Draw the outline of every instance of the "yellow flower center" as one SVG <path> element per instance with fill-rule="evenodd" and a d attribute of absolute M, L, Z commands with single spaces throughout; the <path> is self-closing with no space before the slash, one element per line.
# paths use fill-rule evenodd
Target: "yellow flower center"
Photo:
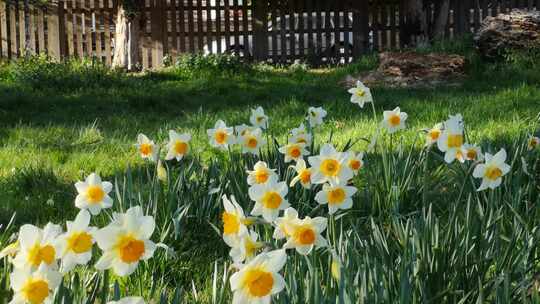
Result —
<path fill-rule="evenodd" d="M 303 137 L 299 137 L 296 139 L 296 143 L 302 143 L 307 144 L 307 139 Z"/>
<path fill-rule="evenodd" d="M 85 232 L 80 232 L 78 233 L 73 233 L 67 240 L 67 244 L 68 250 L 70 250 L 76 253 L 77 254 L 79 254 L 87 252 L 92 249 L 93 241 L 92 237 L 89 233 Z"/>
<path fill-rule="evenodd" d="M 529 146 L 533 148 L 537 146 L 539 143 L 538 139 L 536 138 L 531 138 L 529 142 Z"/>
<path fill-rule="evenodd" d="M 357 89 L 355 94 L 357 95 L 355 96 L 361 97 L 365 96 L 365 92 L 366 93 L 363 89 Z"/>
<path fill-rule="evenodd" d="M 51 245 L 46 245 L 42 247 L 40 244 L 36 244 L 29 250 L 27 259 L 29 263 L 33 266 L 37 267 L 43 262 L 50 266 L 54 262 L 56 254 L 54 247 Z"/>
<path fill-rule="evenodd" d="M 235 234 L 239 231 L 240 225 L 238 218 L 235 214 L 226 212 L 223 212 L 222 217 L 223 224 L 224 234 Z"/>
<path fill-rule="evenodd" d="M 311 179 L 311 173 L 309 169 L 304 169 L 306 170 L 302 170 L 299 175 L 300 177 L 300 181 L 304 184 L 310 183 Z"/>
<path fill-rule="evenodd" d="M 39 304 L 43 303 L 45 299 L 49 296 L 49 286 L 47 282 L 41 279 L 31 279 L 26 282 L 22 290 L 22 293 L 27 301 L 32 304 Z"/>
<path fill-rule="evenodd" d="M 298 146 L 294 145 L 296 146 L 291 146 L 288 151 L 288 154 L 293 158 L 299 158 L 301 155 L 301 150 Z"/>
<path fill-rule="evenodd" d="M 390 125 L 393 127 L 397 126 L 401 123 L 401 119 L 399 115 L 395 114 L 392 114 L 389 118 L 388 120 Z"/>
<path fill-rule="evenodd" d="M 92 185 L 87 188 L 87 192 L 86 193 L 87 199 L 90 203 L 95 204 L 102 202 L 104 197 L 105 197 L 105 193 L 102 188 L 101 186 L 96 185 Z"/>
<path fill-rule="evenodd" d="M 117 250 L 118 250 L 118 254 L 122 262 L 127 263 L 131 263 L 138 262 L 141 258 L 145 251 L 145 245 L 143 241 L 135 239 L 132 235 L 126 235 L 121 237 L 116 246 Z"/>
<path fill-rule="evenodd" d="M 214 133 L 215 141 L 219 144 L 223 144 L 225 143 L 228 136 L 226 132 L 222 130 L 219 130 Z"/>
<path fill-rule="evenodd" d="M 188 145 L 186 142 L 180 141 L 176 141 L 174 146 L 174 150 L 177 154 L 181 155 L 185 155 L 187 153 L 188 149 Z"/>
<path fill-rule="evenodd" d="M 259 123 L 263 122 L 265 119 L 265 117 L 261 116 L 260 116 L 256 118 L 256 121 Z"/>
<path fill-rule="evenodd" d="M 326 176 L 337 176 L 339 172 L 340 168 L 340 165 L 338 161 L 334 159 L 327 159 L 323 160 L 320 166 L 320 169 L 322 173 Z"/>
<path fill-rule="evenodd" d="M 486 169 L 485 176 L 486 177 L 491 180 L 495 180 L 501 177 L 502 175 L 502 170 L 497 167 L 489 167 Z"/>
<path fill-rule="evenodd" d="M 146 156 L 150 155 L 153 151 L 153 148 L 151 144 L 147 143 L 142 143 L 140 146 L 140 153 L 145 156 Z"/>
<path fill-rule="evenodd" d="M 475 160 L 477 158 L 477 154 L 476 150 L 472 149 L 468 149 L 466 153 L 467 158 L 470 160 Z"/>
<path fill-rule="evenodd" d="M 258 142 L 257 138 L 255 136 L 251 136 L 246 139 L 246 146 L 249 148 L 253 149 L 257 148 Z"/>
<path fill-rule="evenodd" d="M 331 264 L 331 273 L 333 277 L 336 281 L 339 281 L 340 279 L 341 271 L 340 267 L 341 267 L 339 262 L 337 260 L 333 260 Z"/>
<path fill-rule="evenodd" d="M 299 227 L 295 232 L 295 238 L 298 243 L 302 245 L 310 245 L 314 243 L 316 238 L 316 235 L 313 229 L 309 227 Z"/>
<path fill-rule="evenodd" d="M 345 199 L 346 195 L 345 191 L 341 188 L 338 188 L 328 191 L 328 203 L 331 204 L 341 204 Z"/>
<path fill-rule="evenodd" d="M 356 171 L 360 169 L 361 167 L 361 161 L 357 160 L 359 159 L 354 159 L 349 161 L 349 166 L 352 170 Z"/>
<path fill-rule="evenodd" d="M 271 191 L 265 193 L 262 199 L 262 203 L 266 208 L 273 209 L 278 209 L 282 202 L 282 198 L 281 197 L 278 193 Z"/>
<path fill-rule="evenodd" d="M 244 283 L 248 290 L 251 296 L 256 297 L 263 297 L 269 295 L 273 287 L 274 281 L 272 274 L 263 270 L 259 269 L 251 269 L 246 272 L 244 276 Z"/>
<path fill-rule="evenodd" d="M 452 135 L 448 135 L 447 142 L 447 146 L 450 148 L 458 148 L 462 146 L 463 144 L 463 136 L 459 134 L 450 134 Z"/>
<path fill-rule="evenodd" d="M 269 178 L 269 173 L 267 170 L 263 169 L 259 169 L 254 172 L 254 175 L 256 183 L 261 184 L 266 183 Z"/>
<path fill-rule="evenodd" d="M 246 237 L 245 245 L 246 257 L 249 258 L 255 256 L 256 251 L 261 247 L 260 243 L 256 242 L 254 242 L 248 237 Z"/>
<path fill-rule="evenodd" d="M 435 141 L 440 137 L 441 131 L 440 129 L 433 129 L 431 130 L 430 130 L 428 135 L 431 140 L 434 141 Z"/>

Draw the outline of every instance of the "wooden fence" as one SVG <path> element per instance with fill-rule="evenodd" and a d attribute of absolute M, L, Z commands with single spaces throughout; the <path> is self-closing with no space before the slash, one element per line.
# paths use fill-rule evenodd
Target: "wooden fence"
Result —
<path fill-rule="evenodd" d="M 299 59 L 320 63 L 348 62 L 366 52 L 400 48 L 402 44 L 402 1 L 396 0 L 233 0 L 146 0 L 142 13 L 141 64 L 145 69 L 162 66 L 164 55 L 173 59 L 183 53 L 214 53 L 233 52 L 248 59 L 263 60 L 276 63 L 287 63 Z M 30 5 L 26 7 L 19 1 L 0 0 L 0 57 L 12 59 L 22 56 L 25 52 L 45 53 L 55 58 L 78 57 L 90 57 L 111 65 L 114 47 L 116 0 L 57 0 L 45 6 Z M 508 11 L 513 8 L 533 9 L 540 8 L 540 0 L 452 0 L 447 32 L 450 37 L 475 30 L 486 16 Z M 428 21 L 433 22 L 435 6 L 427 14 Z"/>

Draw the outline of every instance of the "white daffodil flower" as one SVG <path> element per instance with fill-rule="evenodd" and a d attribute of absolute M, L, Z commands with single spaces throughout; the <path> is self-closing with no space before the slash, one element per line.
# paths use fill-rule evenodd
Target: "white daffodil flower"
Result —
<path fill-rule="evenodd" d="M 274 221 L 275 229 L 273 235 L 273 239 L 280 239 L 287 238 L 291 236 L 291 232 L 289 230 L 291 226 L 298 220 L 298 212 L 294 208 L 290 207 L 285 210 L 283 217 L 279 217 Z"/>
<path fill-rule="evenodd" d="M 487 153 L 485 155 L 485 164 L 479 164 L 474 168 L 473 175 L 476 178 L 482 178 L 482 182 L 480 186 L 477 191 L 482 191 L 488 189 L 488 188 L 493 189 L 497 188 L 502 182 L 502 176 L 506 175 L 510 171 L 511 167 L 505 163 L 507 155 L 505 150 L 502 149 L 494 155 Z"/>
<path fill-rule="evenodd" d="M 18 239 L 20 247 L 19 251 L 13 261 L 15 268 L 35 270 L 43 264 L 51 269 L 58 269 L 57 260 L 60 255 L 55 246 L 57 241 L 57 238 L 62 232 L 61 226 L 49 223 L 42 229 L 28 223 L 20 227 Z"/>
<path fill-rule="evenodd" d="M 357 81 L 356 86 L 348 90 L 348 91 L 351 95 L 351 100 L 350 98 L 351 103 L 357 104 L 362 108 L 364 107 L 365 103 L 371 103 L 373 102 L 373 98 L 370 89 L 364 85 L 361 81 Z"/>
<path fill-rule="evenodd" d="M 450 119 L 444 123 L 444 130 L 440 136 L 437 141 L 437 145 L 440 151 L 445 153 L 444 159 L 447 163 L 451 163 L 457 158 L 458 154 L 462 151 L 462 147 L 464 143 L 463 129 L 463 125 L 462 118 L 460 114 L 454 116 L 450 116 Z"/>
<path fill-rule="evenodd" d="M 426 146 L 431 146 L 438 141 L 439 138 L 443 131 L 443 124 L 441 123 L 437 123 L 439 124 L 434 125 L 434 127 L 428 130 L 427 129 L 426 138 Z"/>
<path fill-rule="evenodd" d="M 322 189 L 316 194 L 315 199 L 319 204 L 328 204 L 329 214 L 333 214 L 340 209 L 345 210 L 351 208 L 353 203 L 352 196 L 357 192 L 357 188 L 351 186 L 347 186 L 346 181 L 341 183 L 336 183 L 324 184 Z"/>
<path fill-rule="evenodd" d="M 288 143 L 288 144 L 279 148 L 278 151 L 283 154 L 284 154 L 284 159 L 285 163 L 287 163 L 293 161 L 293 160 L 297 162 L 303 158 L 303 156 L 309 155 L 309 153 L 305 148 L 305 144 L 303 143 Z"/>
<path fill-rule="evenodd" d="M 98 174 L 92 173 L 87 177 L 85 181 L 79 181 L 75 183 L 75 187 L 78 193 L 75 200 L 75 206 L 80 209 L 88 209 L 92 215 L 96 215 L 100 213 L 101 210 L 112 207 L 113 201 L 109 194 L 112 190 L 113 186 L 112 183 L 105 181 L 103 182 Z"/>
<path fill-rule="evenodd" d="M 271 296 L 283 290 L 285 286 L 285 281 L 279 272 L 286 263 L 287 257 L 285 250 L 277 250 L 269 252 L 261 253 L 231 276 L 230 280 L 230 284 L 233 295 L 232 304 L 255 304 L 270 303 Z"/>
<path fill-rule="evenodd" d="M 316 107 L 318 108 L 313 107 L 309 107 L 308 109 L 308 113 L 307 120 L 308 120 L 311 127 L 315 127 L 320 125 L 323 124 L 323 119 L 326 117 L 327 113 L 322 107 Z"/>
<path fill-rule="evenodd" d="M 145 304 L 145 302 L 143 298 L 139 297 L 126 297 L 116 301 L 111 301 L 106 304 Z"/>
<path fill-rule="evenodd" d="M 232 247 L 229 254 L 235 263 L 239 264 L 245 261 L 249 261 L 255 257 L 258 250 L 264 246 L 264 244 L 258 241 L 258 234 L 254 231 L 250 231 L 245 233 L 240 236 L 239 241 L 236 246 Z"/>
<path fill-rule="evenodd" d="M 241 144 L 242 148 L 242 153 L 250 153 L 254 155 L 259 155 L 261 147 L 266 144 L 266 140 L 262 136 L 262 130 L 259 128 L 255 128 L 254 130 L 245 132 L 238 140 L 239 144 Z"/>
<path fill-rule="evenodd" d="M 347 163 L 348 167 L 352 170 L 354 175 L 357 175 L 359 171 L 363 168 L 364 164 L 363 158 L 364 154 L 365 153 L 359 152 L 360 153 L 349 152 L 349 157 L 348 155 Z"/>
<path fill-rule="evenodd" d="M 191 141 L 191 135 L 187 133 L 180 134 L 173 130 L 169 130 L 169 142 L 167 143 L 167 147 L 168 151 L 165 160 L 170 160 L 175 159 L 179 161 L 189 152 L 190 148 L 189 142 Z"/>
<path fill-rule="evenodd" d="M 327 228 L 327 219 L 323 217 L 317 217 L 312 219 L 308 216 L 302 220 L 298 219 L 294 221 L 285 223 L 286 229 L 289 234 L 287 241 L 284 245 L 284 248 L 289 249 L 295 248 L 300 255 L 306 255 L 310 253 L 314 247 L 318 248 L 327 246 L 328 242 L 321 234 Z"/>
<path fill-rule="evenodd" d="M 348 166 L 347 161 L 348 153 L 339 152 L 329 143 L 322 145 L 319 156 L 312 156 L 308 158 L 309 163 L 311 166 L 311 182 L 314 184 L 322 184 L 331 181 L 338 183 L 341 181 L 346 182 L 354 176 L 353 171 Z"/>
<path fill-rule="evenodd" d="M 261 106 L 251 110 L 250 123 L 254 126 L 262 129 L 266 129 L 268 128 L 269 120 L 267 115 L 265 115 L 264 110 Z"/>
<path fill-rule="evenodd" d="M 540 138 L 535 136 L 530 136 L 528 140 L 528 142 L 527 146 L 529 151 L 534 150 L 540 143 Z"/>
<path fill-rule="evenodd" d="M 288 141 L 290 143 L 302 143 L 306 145 L 306 147 L 310 146 L 311 144 L 312 138 L 311 134 L 308 133 L 303 123 L 297 128 L 292 129 L 290 133 L 290 137 Z"/>
<path fill-rule="evenodd" d="M 59 236 L 56 249 L 60 255 L 61 263 L 61 269 L 62 273 L 66 273 L 72 270 L 77 265 L 86 265 L 92 257 L 92 249 L 95 242 L 94 235 L 97 230 L 95 227 L 89 227 L 91 216 L 89 212 L 85 210 L 81 210 L 78 214 L 73 222 L 69 221 L 67 223 L 67 232 Z"/>
<path fill-rule="evenodd" d="M 397 107 L 391 111 L 383 111 L 383 120 L 380 124 L 391 134 L 406 128 L 405 122 L 408 117 L 407 113 L 401 111 L 399 107 Z"/>
<path fill-rule="evenodd" d="M 227 126 L 223 120 L 218 120 L 215 125 L 213 129 L 208 129 L 207 134 L 210 140 L 210 145 L 217 148 L 226 149 L 235 142 L 234 132 L 233 128 Z"/>
<path fill-rule="evenodd" d="M 10 304 L 45 304 L 52 303 L 55 291 L 62 281 L 62 275 L 58 272 L 48 267 L 43 263 L 34 271 L 27 269 L 15 269 L 13 273 L 10 276 L 10 284 L 14 294 Z"/>
<path fill-rule="evenodd" d="M 143 159 L 147 159 L 151 161 L 156 162 L 158 158 L 159 148 L 156 144 L 145 135 L 141 133 L 142 134 L 138 134 L 136 146 L 140 154 Z"/>
<path fill-rule="evenodd" d="M 223 238 L 226 244 L 231 247 L 237 246 L 239 242 L 241 236 L 249 232 L 245 224 L 249 223 L 245 216 L 242 208 L 237 202 L 233 195 L 230 201 L 226 195 L 222 195 L 222 200 L 224 207 L 224 212 L 222 213 L 223 231 Z"/>
<path fill-rule="evenodd" d="M 136 269 L 140 261 L 147 260 L 153 256 L 156 246 L 150 239 L 155 229 L 155 222 L 153 216 L 144 216 L 141 206 L 136 206 L 127 210 L 125 214 L 115 213 L 113 222 L 95 233 L 95 238 L 100 249 L 103 250 L 103 254 L 94 267 L 99 270 L 103 270 L 112 268 L 115 273 L 120 276 L 126 276 L 132 274 Z"/>
<path fill-rule="evenodd" d="M 277 176 L 275 172 L 275 169 L 270 169 L 267 164 L 267 163 L 262 161 L 258 161 L 254 166 L 253 171 L 247 170 L 248 175 L 247 180 L 248 185 L 263 184 L 267 182 L 272 176 Z"/>
<path fill-rule="evenodd" d="M 300 182 L 300 183 L 305 189 L 309 189 L 311 186 L 311 169 L 306 167 L 306 163 L 303 159 L 299 159 L 301 160 L 298 160 L 295 166 L 293 167 L 297 174 L 291 181 L 290 186 L 291 187 L 293 187 L 296 183 Z"/>
<path fill-rule="evenodd" d="M 288 192 L 288 188 L 285 182 L 278 182 L 277 177 L 273 176 L 264 184 L 255 184 L 249 188 L 249 196 L 251 200 L 255 201 L 255 205 L 251 213 L 252 215 L 257 216 L 262 215 L 267 222 L 271 222 L 277 218 L 280 210 L 283 210 L 289 207 L 289 203 L 285 197 Z"/>

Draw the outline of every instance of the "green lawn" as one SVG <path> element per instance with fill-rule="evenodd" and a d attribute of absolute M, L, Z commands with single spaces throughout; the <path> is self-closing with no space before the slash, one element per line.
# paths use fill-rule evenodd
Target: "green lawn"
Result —
<path fill-rule="evenodd" d="M 355 150 L 365 150 L 366 142 L 358 139 L 372 137 L 378 125 L 369 106 L 363 109 L 350 103 L 348 92 L 339 83 L 347 75 L 373 69 L 376 65 L 375 56 L 370 56 L 347 67 L 312 69 L 297 67 L 281 68 L 258 65 L 251 67 L 233 63 L 216 68 L 194 64 L 195 69 L 170 68 L 164 71 L 133 75 L 126 75 L 78 63 L 56 65 L 40 60 L 26 64 L 6 64 L 0 67 L 0 191 L 2 198 L 0 208 L 0 224 L 7 222 L 16 210 L 18 223 L 43 223 L 70 220 L 76 213 L 73 203 L 76 192 L 73 184 L 93 171 L 127 189 L 143 189 L 153 204 L 163 200 L 191 208 L 188 213 L 199 221 L 186 221 L 179 238 L 169 239 L 180 257 L 170 262 L 158 264 L 163 285 L 191 289 L 192 280 L 203 290 L 200 302 L 208 303 L 212 288 L 213 260 L 227 258 L 227 249 L 207 222 L 217 225 L 219 197 L 206 200 L 209 190 L 223 182 L 222 191 L 248 188 L 231 181 L 254 161 L 250 158 L 239 162 L 240 166 L 232 164 L 238 155 L 215 150 L 209 146 L 206 131 L 220 118 L 230 125 L 249 123 L 250 109 L 262 105 L 270 119 L 270 133 L 283 143 L 288 131 L 302 122 L 309 106 L 323 106 L 328 112 L 326 122 L 316 135 L 320 144 L 332 136 L 332 142 L 341 147 L 352 138 Z M 515 141 L 535 132 L 540 111 L 540 64 L 533 58 L 515 58 L 512 62 L 485 63 L 467 48 L 459 51 L 468 57 L 467 77 L 458 86 L 412 89 L 372 88 L 378 117 L 397 106 L 408 113 L 407 128 L 399 137 L 407 151 L 420 152 L 425 142 L 421 132 L 457 112 L 463 115 L 469 140 L 493 152 L 504 146 L 516 146 Z M 388 211 L 379 222 L 370 225 L 369 218 L 381 216 L 381 209 L 366 205 L 373 195 L 384 195 L 372 201 L 385 202 L 393 197 L 393 183 L 378 185 L 367 177 L 361 177 L 361 190 L 354 214 L 360 223 L 349 224 L 376 238 L 378 227 L 389 230 L 384 233 L 393 243 L 385 264 L 378 264 L 366 257 L 362 265 L 351 262 L 350 267 L 366 267 L 370 265 L 385 273 L 384 267 L 393 267 L 389 261 L 405 260 L 399 254 L 409 246 L 399 238 L 410 232 L 415 238 L 425 227 L 419 222 L 408 222 L 408 216 L 422 214 L 430 230 L 438 221 L 425 213 L 427 198 L 441 216 L 440 223 L 461 228 L 456 219 L 472 220 L 448 203 L 458 191 L 462 172 L 459 166 L 452 169 L 450 181 L 439 183 L 443 164 L 435 164 L 420 156 L 423 173 L 414 173 L 415 181 L 402 181 L 396 172 L 396 180 L 410 187 L 395 195 L 404 207 Z M 155 169 L 140 158 L 134 146 L 138 133 L 144 133 L 160 144 L 166 142 L 169 128 L 193 135 L 193 167 L 173 166 L 172 174 L 184 183 L 163 190 L 166 195 L 173 193 L 179 198 L 162 197 L 142 180 Z M 439 251 L 438 261 L 464 259 L 450 281 L 443 280 L 445 268 L 442 262 L 423 279 L 436 276 L 429 286 L 415 289 L 415 299 L 422 295 L 430 299 L 456 299 L 467 296 L 451 289 L 462 290 L 458 279 L 475 277 L 459 271 L 469 268 L 466 257 L 476 248 L 464 246 L 463 255 L 444 256 L 447 252 Z M 457 203 L 481 205 L 496 199 L 511 200 L 513 192 L 520 203 L 522 192 L 534 191 L 525 186 L 512 184 L 496 195 L 472 194 L 457 198 Z M 483 263 L 478 272 L 488 273 L 485 286 L 499 291 L 492 280 L 505 278 L 494 275 L 515 264 L 504 264 L 509 258 L 498 264 Z M 490 210 L 489 216 L 505 218 L 514 223 L 518 221 L 513 209 Z M 147 196 L 121 195 L 123 204 L 144 201 Z M 478 225 L 476 232 L 491 229 L 490 217 Z M 392 170 L 407 170 L 420 168 L 396 163 Z M 463 244 L 448 234 L 444 241 L 446 245 Z M 380 255 L 374 248 L 351 242 L 365 249 L 366 254 Z M 420 191 L 427 194 L 419 197 L 415 189 L 432 184 L 434 189 Z M 383 286 L 394 286 L 393 292 L 400 294 L 395 281 L 388 279 Z M 384 154 L 369 159 L 374 164 L 386 158 Z M 477 249 L 475 259 L 484 259 L 484 249 Z M 372 178 L 378 178 L 379 165 L 373 165 Z M 410 224 L 414 232 L 399 225 L 401 220 Z M 495 257 L 500 253 L 490 247 L 485 251 Z M 510 232 L 500 230 L 504 237 L 519 239 L 521 235 L 508 237 Z M 480 282 L 466 282 L 472 291 Z M 119 281 L 129 287 L 139 285 L 130 281 Z M 538 223 L 530 218 L 528 232 Z M 293 197 L 305 199 L 305 194 L 293 193 Z M 411 270 L 402 268 L 399 273 L 406 276 Z M 140 271 L 150 281 L 151 272 Z M 246 194 L 238 194 L 244 201 L 249 201 Z M 448 285 L 448 294 L 440 291 Z M 313 301 L 313 295 L 304 295 Z M 293 280 L 290 272 L 287 281 Z"/>

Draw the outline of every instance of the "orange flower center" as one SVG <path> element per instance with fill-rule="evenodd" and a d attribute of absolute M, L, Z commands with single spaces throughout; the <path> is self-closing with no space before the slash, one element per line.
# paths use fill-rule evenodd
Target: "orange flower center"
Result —
<path fill-rule="evenodd" d="M 37 244 L 31 248 L 28 254 L 28 262 L 33 266 L 37 267 L 43 262 L 47 264 L 47 265 L 51 265 L 55 260 L 56 252 L 53 246 L 51 245 L 40 246 L 40 244 Z"/>
<path fill-rule="evenodd" d="M 227 133 L 222 130 L 217 130 L 214 135 L 215 139 L 218 144 L 223 144 L 225 143 L 228 136 Z"/>
<path fill-rule="evenodd" d="M 345 191 L 341 188 L 335 188 L 337 189 L 333 189 L 328 192 L 328 200 L 329 204 L 341 204 L 345 199 L 346 195 Z"/>
<path fill-rule="evenodd" d="M 356 171 L 360 169 L 362 164 L 361 165 L 361 161 L 356 159 L 354 159 L 349 162 L 349 166 L 352 170 Z"/>
<path fill-rule="evenodd" d="M 322 173 L 326 176 L 337 176 L 337 173 L 338 175 L 340 169 L 340 165 L 338 161 L 334 159 L 325 159 L 327 160 L 323 160 L 320 166 L 320 169 Z"/>
<path fill-rule="evenodd" d="M 265 194 L 262 199 L 262 202 L 265 207 L 271 209 L 278 209 L 281 204 L 283 200 L 279 194 L 275 192 L 271 191 L 266 193 Z"/>
<path fill-rule="evenodd" d="M 313 229 L 308 227 L 299 227 L 295 233 L 295 238 L 298 243 L 302 245 L 310 245 L 314 243 L 316 238 L 316 235 Z"/>
<path fill-rule="evenodd" d="M 47 282 L 41 279 L 31 279 L 27 282 L 26 282 L 22 290 L 24 297 L 29 303 L 34 304 L 39 304 L 43 303 L 45 299 L 49 296 L 49 286 Z"/>
<path fill-rule="evenodd" d="M 297 146 L 293 146 L 289 148 L 289 155 L 293 158 L 299 158 L 301 155 L 301 149 Z"/>
<path fill-rule="evenodd" d="M 257 148 L 258 142 L 257 138 L 253 136 L 250 136 L 246 141 L 246 146 L 252 149 L 253 149 Z"/>
<path fill-rule="evenodd" d="M 261 184 L 266 183 L 269 178 L 269 173 L 268 171 L 263 169 L 264 170 L 257 170 L 254 174 L 255 179 L 256 183 Z"/>
<path fill-rule="evenodd" d="M 95 204 L 102 202 L 105 196 L 105 192 L 103 190 L 101 186 L 96 185 L 92 185 L 87 188 L 87 192 L 86 193 L 87 199 L 90 203 Z"/>
<path fill-rule="evenodd" d="M 463 136 L 459 134 L 450 134 L 452 135 L 448 135 L 447 142 L 447 146 L 450 148 L 458 148 L 462 146 L 463 144 Z"/>
<path fill-rule="evenodd" d="M 186 142 L 180 141 L 176 141 L 174 146 L 174 150 L 177 154 L 181 155 L 185 155 L 187 153 L 188 149 L 188 145 Z"/>
<path fill-rule="evenodd" d="M 477 154 L 476 150 L 472 149 L 468 149 L 468 151 L 466 153 L 467 158 L 470 160 L 475 160 L 477 158 Z"/>
<path fill-rule="evenodd" d="M 502 170 L 497 167 L 490 167 L 486 169 L 485 175 L 488 179 L 492 180 L 496 180 L 502 176 Z"/>
<path fill-rule="evenodd" d="M 132 235 L 126 235 L 121 237 L 117 244 L 116 248 L 117 248 L 120 259 L 125 263 L 131 263 L 138 262 L 141 258 L 145 251 L 145 245 L 143 241 L 135 239 Z"/>
<path fill-rule="evenodd" d="M 151 144 L 146 143 L 142 143 L 140 146 L 140 153 L 145 156 L 147 156 L 151 154 L 153 150 L 153 148 Z"/>
<path fill-rule="evenodd" d="M 92 248 L 92 236 L 89 234 L 85 232 L 78 232 L 80 233 L 75 233 L 70 236 L 67 240 L 67 248 L 77 254 L 79 254 L 87 252 Z"/>
<path fill-rule="evenodd" d="M 274 281 L 272 274 L 268 272 L 258 269 L 248 270 L 245 274 L 244 279 L 244 283 L 247 287 L 251 296 L 256 297 L 263 297 L 269 295 L 273 287 Z"/>
<path fill-rule="evenodd" d="M 437 129 L 433 129 L 429 131 L 429 136 L 432 141 L 436 141 L 440 136 L 441 132 L 441 130 Z"/>
<path fill-rule="evenodd" d="M 301 171 L 300 175 L 300 179 L 303 184 L 305 184 L 310 183 L 311 179 L 311 173 L 309 169 L 304 169 L 306 170 Z"/>
<path fill-rule="evenodd" d="M 399 115 L 393 114 L 389 117 L 389 122 L 392 127 L 398 126 L 401 122 L 401 119 Z"/>

